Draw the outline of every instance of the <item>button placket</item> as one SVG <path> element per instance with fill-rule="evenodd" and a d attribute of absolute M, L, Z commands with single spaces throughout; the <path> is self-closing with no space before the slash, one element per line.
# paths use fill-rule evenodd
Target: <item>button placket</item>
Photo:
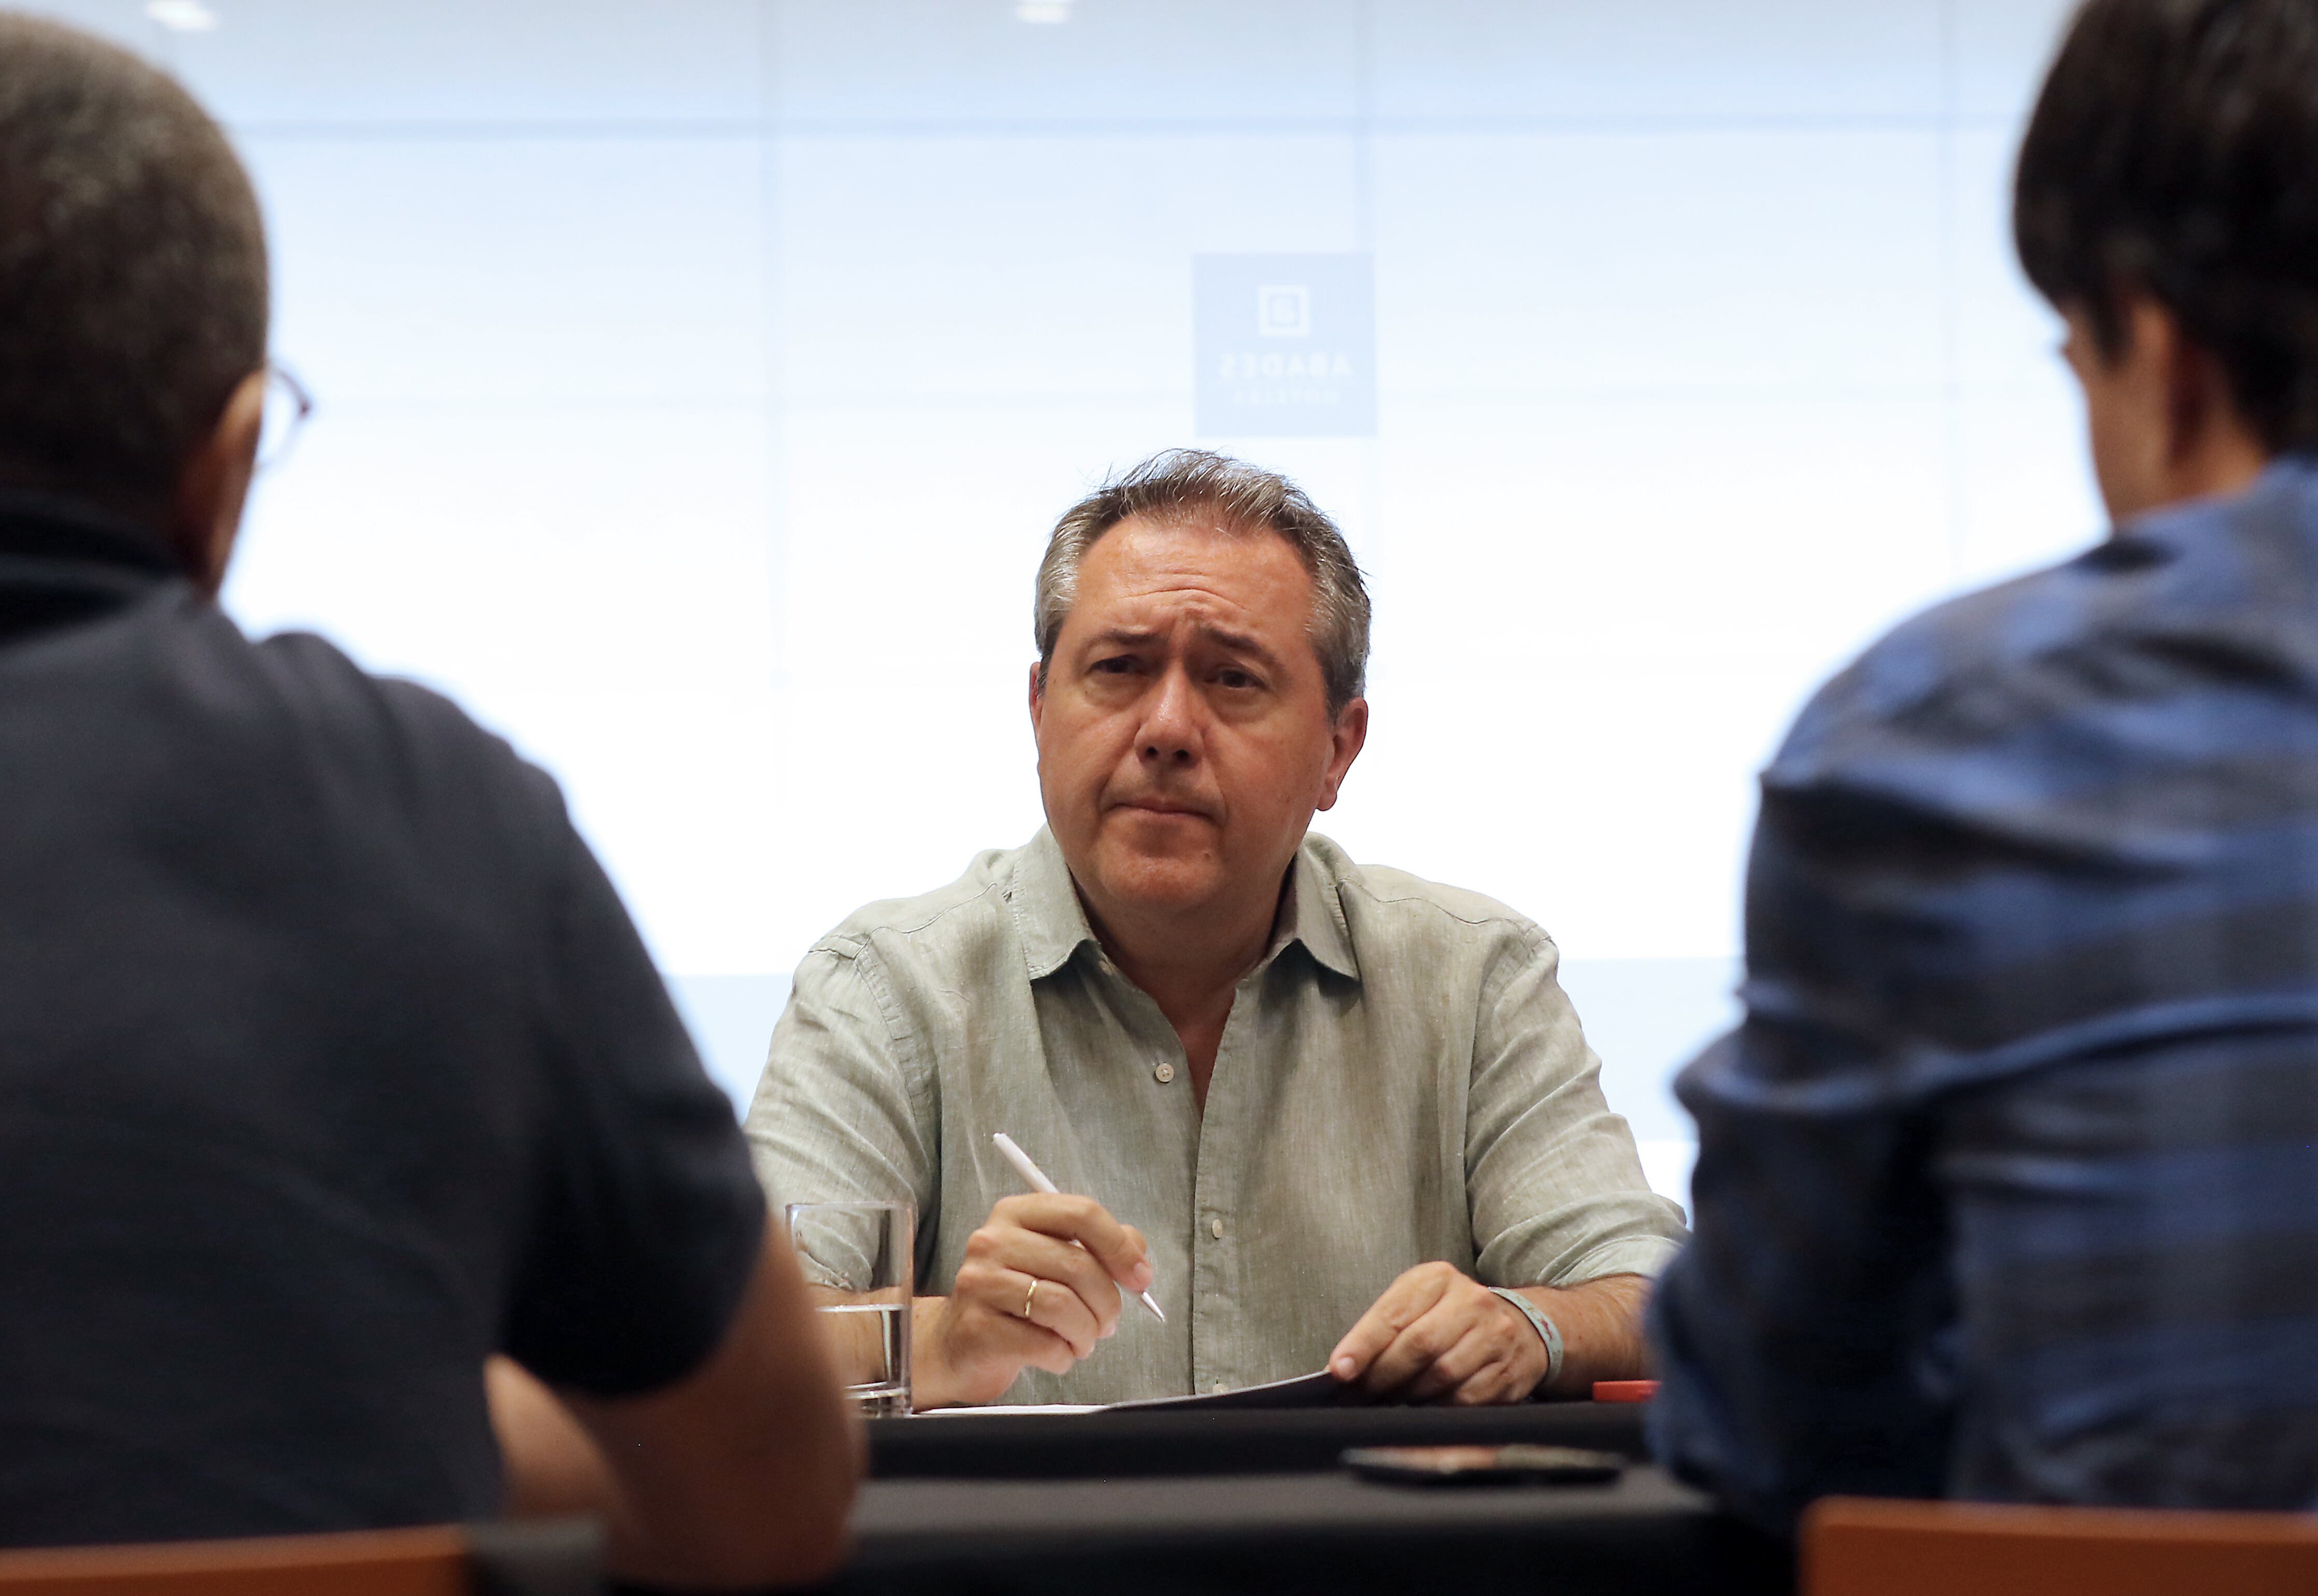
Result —
<path fill-rule="evenodd" d="M 1252 1030 L 1260 1032 L 1264 971 L 1262 967 L 1241 982 L 1217 1046 L 1205 1112 L 1199 1118 L 1191 1215 L 1195 1292 L 1191 1327 L 1193 1389 L 1227 1390 L 1244 1378 L 1241 1342 L 1251 1311 L 1240 1298 L 1244 1283 L 1230 1260 L 1238 1249 L 1220 1246 L 1229 1233 L 1226 1218 L 1241 1201 L 1248 1139 L 1255 1134 L 1249 1102 L 1250 1085 L 1243 1061 Z"/>

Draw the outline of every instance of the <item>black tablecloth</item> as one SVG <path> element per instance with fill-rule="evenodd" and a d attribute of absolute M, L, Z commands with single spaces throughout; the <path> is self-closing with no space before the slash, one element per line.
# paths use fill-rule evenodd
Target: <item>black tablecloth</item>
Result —
<path fill-rule="evenodd" d="M 949 1592 L 1126 1596 L 1197 1591 L 1289 1595 L 1375 1592 L 1407 1596 L 1442 1588 L 1552 1591 L 1558 1596 L 1768 1592 L 1789 1589 L 1792 1573 L 1783 1554 L 1725 1520 L 1708 1501 L 1651 1467 L 1637 1466 L 1613 1485 L 1395 1486 L 1365 1482 L 1342 1472 L 1060 1480 L 886 1479 L 872 1482 L 860 1502 L 857 1559 L 832 1589 L 854 1596 Z"/>
<path fill-rule="evenodd" d="M 1074 1479 L 1263 1474 L 1331 1469 L 1346 1447 L 1373 1445 L 1542 1443 L 1593 1448 L 1640 1461 L 1646 1458 L 1641 1405 L 1554 1403 L 1476 1409 L 1415 1407 L 1007 1415 L 994 1412 L 967 1416 L 875 1420 L 868 1424 L 871 1478 Z"/>

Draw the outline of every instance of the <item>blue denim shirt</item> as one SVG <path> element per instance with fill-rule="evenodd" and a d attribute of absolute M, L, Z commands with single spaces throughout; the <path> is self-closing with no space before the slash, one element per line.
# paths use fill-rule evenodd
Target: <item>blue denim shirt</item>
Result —
<path fill-rule="evenodd" d="M 1748 880 L 1746 1019 L 1687 1068 L 1676 1089 L 1700 1125 L 1693 1245 L 1666 1275 L 1652 1316 L 1665 1384 L 1651 1422 L 1661 1457 L 1772 1529 L 1824 1493 L 2269 1508 L 2318 1508 L 2318 462 L 2287 458 L 2242 495 L 2152 515 L 2074 560 L 1939 607 L 1894 632 L 1817 695 L 1766 773 Z"/>

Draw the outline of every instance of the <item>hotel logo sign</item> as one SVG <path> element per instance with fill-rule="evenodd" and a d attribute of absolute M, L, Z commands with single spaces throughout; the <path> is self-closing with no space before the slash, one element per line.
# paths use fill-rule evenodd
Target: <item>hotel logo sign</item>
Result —
<path fill-rule="evenodd" d="M 1372 436 L 1376 428 L 1372 262 L 1367 254 L 1321 255 L 1220 255 L 1193 256 L 1195 356 L 1195 431 L 1202 436 Z"/>

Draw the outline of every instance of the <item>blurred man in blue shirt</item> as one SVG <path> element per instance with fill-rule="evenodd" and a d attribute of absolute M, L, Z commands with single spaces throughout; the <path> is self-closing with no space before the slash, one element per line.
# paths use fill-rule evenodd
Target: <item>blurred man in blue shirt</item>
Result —
<path fill-rule="evenodd" d="M 1665 1278 L 1654 1319 L 1666 1385 L 1653 1420 L 1662 1456 L 1774 1529 L 1825 1493 L 2252 1508 L 2318 1508 L 2318 4 L 2310 0 L 2093 0 L 2079 15 L 2046 84 L 2019 157 L 2015 232 L 2026 273 L 2063 315 L 2114 536 L 2072 561 L 1945 605 L 1898 629 L 1818 695 L 1765 775 L 1748 887 L 1746 1021 L 1689 1067 L 1677 1089 L 1701 1125 L 1694 1244 Z"/>

